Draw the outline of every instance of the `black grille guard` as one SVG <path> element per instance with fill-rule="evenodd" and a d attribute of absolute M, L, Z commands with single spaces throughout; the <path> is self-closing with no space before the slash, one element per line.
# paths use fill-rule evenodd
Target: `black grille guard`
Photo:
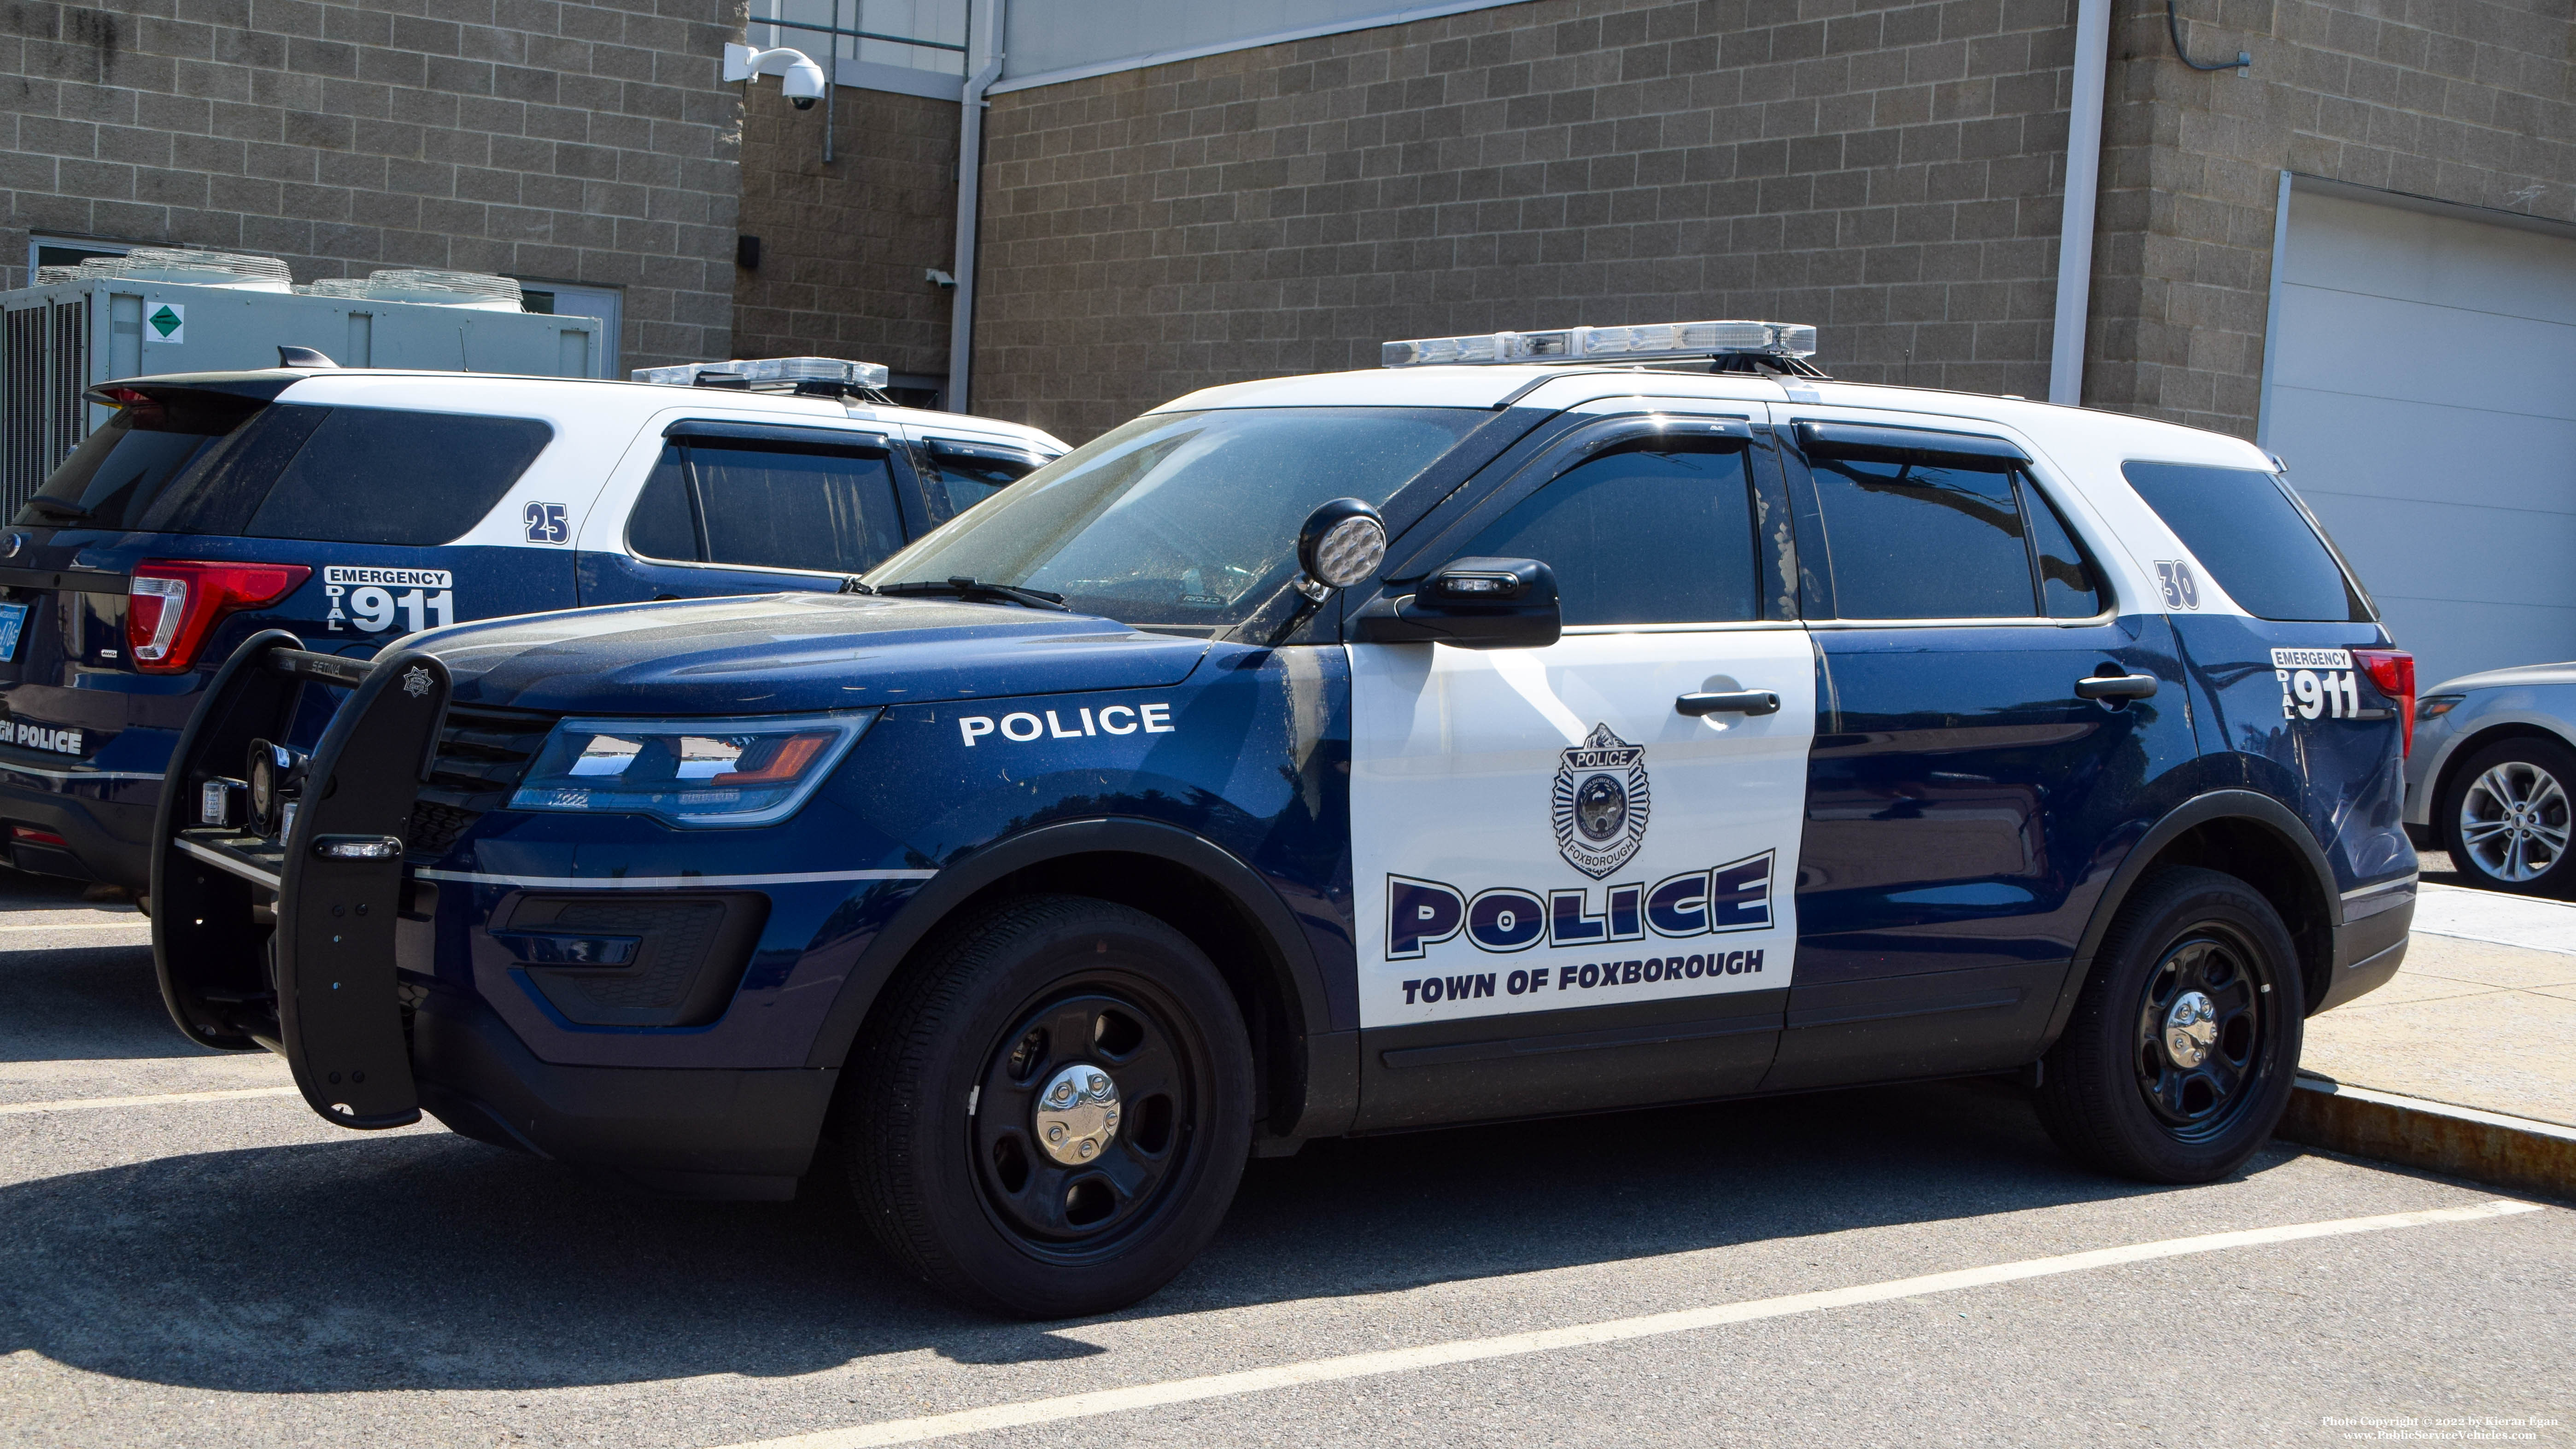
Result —
<path fill-rule="evenodd" d="M 400 846 L 374 858 L 324 856 L 322 846 L 352 837 L 400 840 L 435 750 L 450 691 L 449 672 L 435 656 L 418 650 L 392 652 L 369 663 L 305 651 L 294 634 L 270 629 L 252 637 L 217 671 L 175 748 L 156 815 L 151 872 L 151 917 L 156 970 L 165 1004 L 182 1032 L 204 1046 L 273 1050 L 287 1059 L 299 1091 L 318 1114 L 343 1127 L 377 1129 L 408 1125 L 421 1117 L 395 979 L 396 920 L 403 903 L 405 864 Z M 250 828 L 197 825 L 201 785 L 238 772 L 254 739 L 284 740 L 305 688 L 314 683 L 348 690 L 307 767 L 305 789 L 283 840 L 259 837 Z M 273 892 L 274 930 L 258 919 L 258 909 Z"/>

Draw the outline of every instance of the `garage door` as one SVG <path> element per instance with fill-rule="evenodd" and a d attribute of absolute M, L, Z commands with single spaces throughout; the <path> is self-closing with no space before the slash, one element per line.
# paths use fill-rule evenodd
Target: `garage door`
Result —
<path fill-rule="evenodd" d="M 2576 240 L 2336 194 L 2293 190 L 2275 304 L 2262 433 L 2376 597 L 2398 643 L 2417 652 L 2423 685 L 2478 669 L 2576 658 Z"/>

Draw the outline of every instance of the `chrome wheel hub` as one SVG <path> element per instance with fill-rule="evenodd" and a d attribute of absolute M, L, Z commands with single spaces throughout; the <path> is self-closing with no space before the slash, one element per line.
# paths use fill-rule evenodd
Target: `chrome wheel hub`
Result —
<path fill-rule="evenodd" d="M 1076 1165 L 1096 1160 L 1114 1137 L 1120 1120 L 1120 1096 L 1114 1080 L 1100 1067 L 1079 1063 L 1060 1070 L 1041 1088 L 1033 1116 L 1033 1128 L 1040 1150 L 1059 1164 Z"/>
<path fill-rule="evenodd" d="M 2531 881 L 2553 869 L 2568 846 L 2571 830 L 2570 802 L 2564 788 L 2552 775 L 2527 761 L 2509 760 L 2482 772 L 2462 797 L 2458 825 L 2460 841 L 2475 870 L 2491 878 L 2516 884 Z"/>
<path fill-rule="evenodd" d="M 2176 1065 L 2187 1068 L 2197 1067 L 2206 1060 L 2215 1044 L 2217 1032 L 2215 1004 L 2209 996 L 2197 990 L 2181 993 L 2167 1010 L 2163 1034 L 2165 1048 Z"/>

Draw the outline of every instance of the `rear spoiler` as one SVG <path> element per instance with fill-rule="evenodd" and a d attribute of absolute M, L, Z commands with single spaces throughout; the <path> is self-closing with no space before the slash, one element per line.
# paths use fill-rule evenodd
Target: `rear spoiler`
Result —
<path fill-rule="evenodd" d="M 421 1116 L 395 980 L 395 937 L 404 888 L 404 832 L 434 752 L 451 688 L 447 668 L 431 653 L 407 649 L 366 662 L 307 651 L 292 633 L 268 629 L 248 639 L 216 673 L 175 748 L 156 814 L 151 869 L 154 962 L 166 1007 L 183 1033 L 204 1046 L 273 1050 L 285 1058 L 308 1105 L 339 1126 L 373 1129 L 407 1125 Z M 282 741 L 310 683 L 349 690 L 306 766 L 295 813 L 278 837 L 260 835 L 249 822 L 203 823 L 202 787 L 234 778 L 256 740 Z M 274 928 L 257 918 L 263 903 L 272 908 Z"/>

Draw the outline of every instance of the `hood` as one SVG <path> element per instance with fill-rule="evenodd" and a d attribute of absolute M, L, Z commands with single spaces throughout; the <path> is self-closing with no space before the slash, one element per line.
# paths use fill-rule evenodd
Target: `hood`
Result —
<path fill-rule="evenodd" d="M 1076 691 L 1166 687 L 1188 676 L 1208 647 L 1203 641 L 1143 633 L 1109 620 L 996 604 L 795 593 L 615 606 L 464 625 L 419 636 L 406 645 L 432 651 L 450 667 L 456 702 L 566 713 L 645 715 L 767 714 Z"/>
<path fill-rule="evenodd" d="M 2576 661 L 2527 665 L 2478 672 L 2447 680 L 2432 688 L 2419 690 L 2419 697 L 2484 689 L 2576 684 Z"/>

